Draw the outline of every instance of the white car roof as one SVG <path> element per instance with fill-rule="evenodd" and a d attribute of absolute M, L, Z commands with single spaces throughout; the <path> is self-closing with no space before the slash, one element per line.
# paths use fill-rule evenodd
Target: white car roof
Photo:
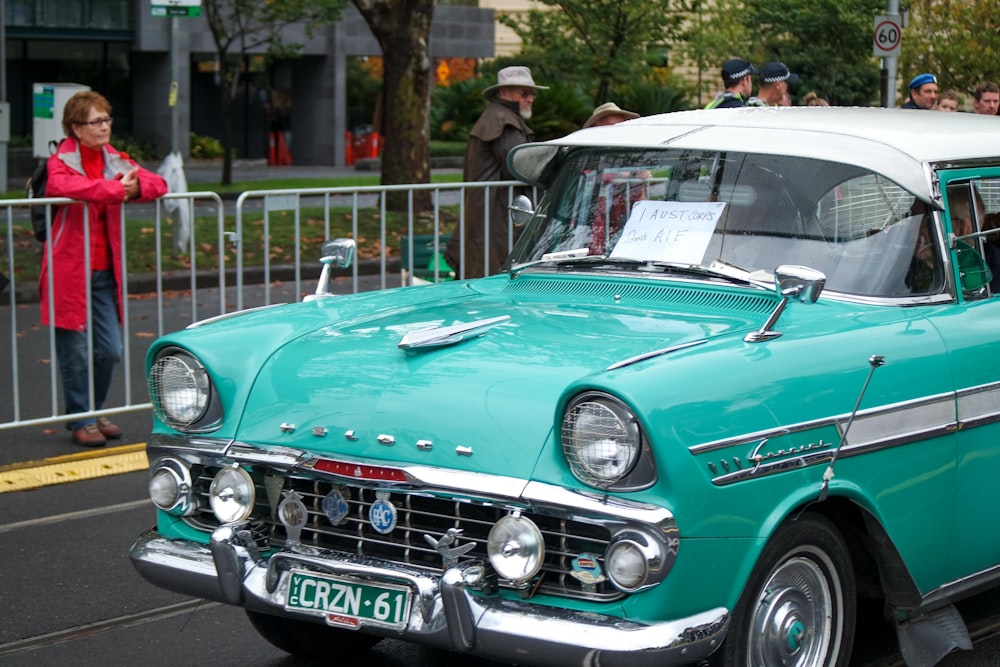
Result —
<path fill-rule="evenodd" d="M 989 159 L 1000 165 L 1000 118 L 974 114 L 876 108 L 812 107 L 747 107 L 736 109 L 721 109 L 678 112 L 642 117 L 614 125 L 581 130 L 554 141 L 520 145 L 511 151 L 509 162 L 514 176 L 529 183 L 540 184 L 545 168 L 562 146 L 647 147 L 733 151 L 814 158 L 858 166 L 883 175 L 927 202 L 935 204 L 930 177 L 931 163 Z"/>

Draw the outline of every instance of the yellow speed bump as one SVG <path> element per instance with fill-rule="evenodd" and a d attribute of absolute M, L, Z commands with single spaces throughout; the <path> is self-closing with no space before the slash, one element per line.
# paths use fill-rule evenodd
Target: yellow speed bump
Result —
<path fill-rule="evenodd" d="M 42 460 L 18 463 L 0 466 L 0 493 L 29 490 L 46 486 L 143 470 L 149 467 L 145 451 L 145 443 L 139 443 L 54 457 Z"/>

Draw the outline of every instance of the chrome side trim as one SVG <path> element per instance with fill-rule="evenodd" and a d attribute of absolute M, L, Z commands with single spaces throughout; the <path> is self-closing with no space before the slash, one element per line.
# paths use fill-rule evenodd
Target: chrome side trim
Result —
<path fill-rule="evenodd" d="M 705 343 L 708 340 L 697 340 L 660 349 L 634 356 L 612 364 L 605 369 L 609 371 L 614 370 L 631 365 L 635 363 L 659 356 L 668 354 L 672 352 Z"/>
<path fill-rule="evenodd" d="M 962 390 L 957 393 L 957 412 L 960 429 L 983 425 L 1000 421 L 1000 382 L 997 382 Z"/>
<path fill-rule="evenodd" d="M 851 413 L 844 413 L 839 415 L 825 417 L 780 427 L 735 436 L 688 447 L 689 451 L 694 456 L 738 445 L 824 427 L 836 425 L 841 432 Z M 858 443 L 856 430 L 859 421 L 870 420 L 870 424 L 879 420 L 887 413 L 913 411 L 937 403 L 952 406 L 956 396 L 952 393 L 941 394 L 859 411 L 852 427 L 851 442 Z M 948 418 L 952 426 L 956 423 L 953 411 Z"/>
<path fill-rule="evenodd" d="M 955 419 L 955 394 L 939 395 L 865 410 L 855 416 L 848 439 L 840 451 L 839 458 L 851 457 L 953 433 L 969 424 Z M 707 462 L 715 484 L 721 486 L 801 468 L 826 464 L 832 459 L 833 449 L 817 450 L 823 441 L 770 451 L 767 443 L 771 438 L 806 432 L 823 427 L 835 426 L 842 437 L 850 414 L 820 419 L 690 447 L 693 456 L 746 444 L 749 449 L 744 458 L 731 456 L 735 470 L 731 472 L 728 458 L 719 462 L 725 473 L 717 475 L 716 461 Z M 995 405 L 1000 396 L 1000 383 L 965 391 L 965 402 L 969 413 L 993 421 L 1000 420 L 1000 412 Z M 977 413 L 977 409 L 991 411 L 987 417 Z"/>
<path fill-rule="evenodd" d="M 948 582 L 924 595 L 919 606 L 913 609 L 906 610 L 908 618 L 931 612 L 960 600 L 985 591 L 994 588 L 1000 580 L 1000 564 L 954 581 Z"/>

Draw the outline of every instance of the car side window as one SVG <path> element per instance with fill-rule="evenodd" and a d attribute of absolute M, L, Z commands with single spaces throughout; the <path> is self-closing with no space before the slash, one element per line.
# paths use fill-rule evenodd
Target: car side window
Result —
<path fill-rule="evenodd" d="M 960 239 L 955 242 L 960 274 L 964 277 L 966 272 L 976 270 L 971 261 L 964 258 L 974 254 L 980 259 L 980 265 L 988 268 L 990 274 L 981 282 L 989 284 L 989 294 L 996 295 L 1000 292 L 1000 231 L 988 232 L 1000 229 L 1000 179 L 974 179 L 966 181 L 951 181 L 947 187 L 947 216 L 953 234 Z M 989 295 L 983 290 L 971 295 L 967 288 L 966 296 L 982 297 Z M 979 234 L 965 239 L 960 238 Z"/>

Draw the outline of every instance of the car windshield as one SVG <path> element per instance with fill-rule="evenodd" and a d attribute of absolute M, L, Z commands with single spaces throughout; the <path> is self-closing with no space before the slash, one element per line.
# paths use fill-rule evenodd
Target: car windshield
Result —
<path fill-rule="evenodd" d="M 884 297 L 934 294 L 945 288 L 939 247 L 929 208 L 909 192 L 883 177 L 855 166 L 804 158 L 738 153 L 671 150 L 578 149 L 567 156 L 559 173 L 509 258 L 506 269 L 515 272 L 532 270 L 680 272 L 715 280 L 736 275 L 765 277 L 781 265 L 802 265 L 825 273 L 827 290 L 851 294 Z"/>

